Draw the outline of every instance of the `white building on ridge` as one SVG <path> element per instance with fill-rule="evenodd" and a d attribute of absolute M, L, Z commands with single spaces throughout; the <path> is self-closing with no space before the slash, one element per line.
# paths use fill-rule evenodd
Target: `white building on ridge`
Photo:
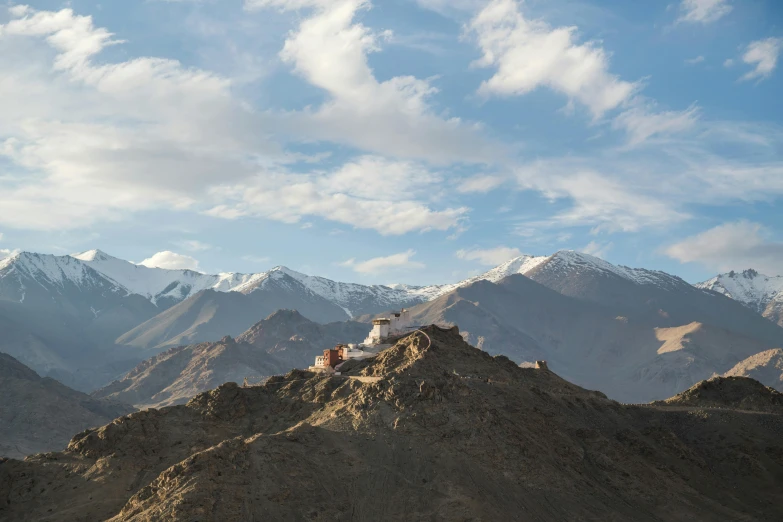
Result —
<path fill-rule="evenodd" d="M 363 345 L 374 345 L 383 343 L 390 338 L 407 333 L 411 330 L 411 325 L 410 312 L 403 308 L 400 312 L 394 313 L 388 318 L 381 318 L 373 320 L 373 328 Z"/>

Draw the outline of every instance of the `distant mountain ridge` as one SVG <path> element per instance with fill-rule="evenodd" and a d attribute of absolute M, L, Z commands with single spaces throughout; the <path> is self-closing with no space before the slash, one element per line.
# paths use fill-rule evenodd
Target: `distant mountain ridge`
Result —
<path fill-rule="evenodd" d="M 526 274 L 542 266 L 549 270 L 578 267 L 609 273 L 640 284 L 670 285 L 674 280 L 688 285 L 679 278 L 660 272 L 616 266 L 596 257 L 572 251 L 560 251 L 551 256 L 519 256 L 477 276 L 451 284 L 419 286 L 401 284 L 387 285 L 368 285 L 340 282 L 317 276 L 306 275 L 283 266 L 252 274 L 233 273 L 205 274 L 189 270 L 174 270 L 142 266 L 109 255 L 99 250 L 92 250 L 68 256 L 55 256 L 22 252 L 0 262 L 0 278 L 4 277 L 4 272 L 23 271 L 33 277 L 58 284 L 99 284 L 119 295 L 140 295 L 162 310 L 202 291 L 235 292 L 247 294 L 265 286 L 269 280 L 285 275 L 297 281 L 313 293 L 341 307 L 349 317 L 425 302 L 480 280 L 497 281 L 514 274 Z M 23 300 L 24 293 L 19 287 L 17 292 L 0 291 L 0 299 Z"/>
<path fill-rule="evenodd" d="M 734 271 L 716 276 L 710 280 L 694 285 L 697 287 L 717 292 L 742 303 L 783 327 L 783 276 L 769 276 L 761 274 L 751 268 L 740 272 Z"/>
<path fill-rule="evenodd" d="M 647 328 L 678 328 L 697 323 L 722 329 L 754 341 L 754 345 L 766 349 L 783 346 L 783 329 L 716 289 L 695 287 L 680 278 L 663 272 L 618 266 L 587 254 L 564 250 L 549 256 L 520 256 L 472 278 L 447 285 L 366 285 L 334 281 L 281 267 L 254 274 L 204 274 L 188 270 L 170 270 L 137 265 L 94 250 L 68 256 L 54 256 L 22 252 L 0 262 L 0 350 L 14 356 L 43 375 L 51 375 L 77 389 L 89 392 L 115 379 L 145 359 L 176 346 L 218 341 L 226 335 L 237 336 L 278 309 L 296 309 L 306 318 L 321 324 L 346 321 L 362 316 L 362 321 L 392 309 L 422 307 L 444 298 L 456 308 L 432 313 L 436 316 L 463 316 L 473 324 L 468 330 L 477 346 L 530 359 L 547 347 L 549 337 L 534 338 L 514 326 L 514 309 L 500 320 L 488 302 L 449 296 L 483 281 L 492 284 L 520 274 L 558 294 L 600 306 L 612 320 L 601 324 L 614 325 L 614 317 L 623 317 Z M 753 354 L 740 349 L 732 365 Z M 690 383 L 693 377 L 689 371 L 674 380 Z M 673 371 L 669 363 L 659 370 L 668 375 Z M 568 316 L 559 329 L 571 324 Z M 702 375 L 707 365 L 696 373 Z"/>
<path fill-rule="evenodd" d="M 185 403 L 193 396 L 227 382 L 242 383 L 246 377 L 252 384 L 272 375 L 286 372 L 293 368 L 306 368 L 313 363 L 316 354 L 339 343 L 358 343 L 366 337 L 370 329 L 369 325 L 350 321 L 322 324 L 311 321 L 294 310 L 279 310 L 258 322 L 235 339 L 227 335 L 219 341 L 174 347 L 143 362 L 120 379 L 92 393 L 95 398 L 108 398 L 133 404 L 139 407 L 159 407 Z"/>

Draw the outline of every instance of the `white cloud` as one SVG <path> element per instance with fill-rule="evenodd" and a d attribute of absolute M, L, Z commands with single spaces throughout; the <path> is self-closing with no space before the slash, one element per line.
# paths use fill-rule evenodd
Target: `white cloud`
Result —
<path fill-rule="evenodd" d="M 461 259 L 469 261 L 476 261 L 484 265 L 491 266 L 496 266 L 522 255 L 520 249 L 501 246 L 490 249 L 480 249 L 460 250 L 456 252 L 456 256 Z"/>
<path fill-rule="evenodd" d="M 373 229 L 384 235 L 397 235 L 414 231 L 445 230 L 455 227 L 465 218 L 468 209 L 462 207 L 431 210 L 423 201 L 437 199 L 441 192 L 441 177 L 414 163 L 389 161 L 375 156 L 363 156 L 334 171 L 309 174 L 291 174 L 267 175 L 252 184 L 223 188 L 224 198 L 236 200 L 232 205 L 222 205 L 211 210 L 211 215 L 228 218 L 250 215 L 264 217 L 288 223 L 299 223 L 304 216 L 318 216 L 361 229 Z"/>
<path fill-rule="evenodd" d="M 328 4 L 328 0 L 245 0 L 244 5 L 246 9 L 250 10 L 266 8 L 275 8 L 284 11 L 295 10 L 307 8 L 324 6 Z"/>
<path fill-rule="evenodd" d="M 733 59 L 729 58 L 730 59 L 726 59 L 723 64 L 725 66 L 723 67 L 729 68 L 734 66 L 735 62 Z"/>
<path fill-rule="evenodd" d="M 691 59 L 686 59 L 684 63 L 692 65 L 696 64 L 701 63 L 705 61 L 705 57 L 701 55 Z"/>
<path fill-rule="evenodd" d="M 446 230 L 464 218 L 466 208 L 431 209 L 437 177 L 411 162 L 360 158 L 332 172 L 288 173 L 284 163 L 302 158 L 286 154 L 269 136 L 281 137 L 294 131 L 323 133 L 322 138 L 449 162 L 467 157 L 484 158 L 476 133 L 456 119 L 444 120 L 431 113 L 424 99 L 433 91 L 427 82 L 404 76 L 377 83 L 365 59 L 379 37 L 352 20 L 356 10 L 367 6 L 363 1 L 341 0 L 316 11 L 289 39 L 283 53 L 301 74 L 333 94 L 333 100 L 316 112 L 277 114 L 255 111 L 233 93 L 233 80 L 171 60 L 148 57 L 112 63 L 96 57 L 106 46 L 118 43 L 107 29 L 96 27 L 89 16 L 78 16 L 70 8 L 55 12 L 30 10 L 0 27 L 0 137 L 0 157 L 12 162 L 0 184 L 0 225 L 47 230 L 82 227 L 103 221 L 125 219 L 129 213 L 157 208 L 202 212 L 225 219 L 253 215 L 292 223 L 310 215 L 393 234 L 430 229 Z M 338 67 L 323 66 L 325 58 L 335 59 Z M 376 169 L 396 179 L 375 176 Z"/>
<path fill-rule="evenodd" d="M 684 263 L 697 263 L 717 271 L 741 270 L 752 268 L 771 276 L 783 274 L 783 243 L 770 240 L 768 231 L 763 225 L 747 221 L 739 221 L 718 226 L 669 246 L 665 251 L 668 256 Z"/>
<path fill-rule="evenodd" d="M 428 101 L 438 91 L 429 81 L 410 76 L 397 76 L 378 82 L 368 62 L 368 55 L 380 50 L 381 44 L 392 35 L 389 31 L 375 32 L 354 20 L 358 12 L 372 7 L 369 0 L 298 1 L 290 2 L 275 0 L 249 4 L 253 7 L 273 6 L 298 8 L 313 7 L 296 30 L 290 34 L 280 55 L 283 61 L 293 66 L 294 71 L 308 82 L 326 92 L 330 98 L 317 109 L 290 113 L 281 130 L 316 139 L 346 144 L 386 156 L 421 159 L 441 163 L 490 161 L 501 153 L 500 147 L 482 139 L 477 125 L 465 123 L 458 118 L 445 118 L 435 114 Z"/>
<path fill-rule="evenodd" d="M 604 174 L 588 160 L 563 160 L 559 161 L 541 161 L 517 168 L 517 181 L 520 188 L 539 191 L 551 201 L 570 200 L 571 206 L 547 219 L 523 224 L 520 230 L 544 227 L 594 226 L 596 231 L 615 232 L 636 232 L 645 227 L 661 227 L 685 220 L 689 217 L 659 193 L 652 190 L 660 182 L 660 178 L 647 179 L 642 169 L 626 171 L 624 179 L 615 179 L 618 173 Z"/>
<path fill-rule="evenodd" d="M 614 247 L 614 243 L 612 242 L 601 243 L 596 241 L 591 241 L 590 243 L 581 249 L 581 251 L 589 255 L 595 256 L 601 258 L 605 258 L 609 251 Z"/>
<path fill-rule="evenodd" d="M 175 269 L 183 269 L 199 271 L 199 262 L 192 257 L 175 253 L 170 251 L 163 251 L 155 254 L 139 263 L 139 265 L 146 266 L 152 268 Z"/>
<path fill-rule="evenodd" d="M 0 249 L 0 261 L 13 256 L 21 252 L 19 249 Z"/>
<path fill-rule="evenodd" d="M 732 7 L 727 0 L 682 0 L 680 7 L 682 13 L 677 22 L 699 23 L 706 24 L 714 22 L 721 18 L 732 11 Z"/>
<path fill-rule="evenodd" d="M 32 11 L 30 7 L 26 5 L 16 5 L 8 7 L 8 11 L 11 16 L 16 17 L 22 17 L 31 12 Z"/>
<path fill-rule="evenodd" d="M 457 191 L 461 193 L 485 193 L 495 189 L 504 183 L 507 178 L 499 175 L 478 175 L 466 179 L 457 186 Z"/>
<path fill-rule="evenodd" d="M 617 116 L 613 122 L 613 127 L 623 129 L 628 133 L 630 145 L 637 145 L 655 136 L 664 136 L 679 133 L 693 128 L 699 117 L 700 109 L 694 105 L 683 111 L 656 111 L 653 104 L 639 105 L 623 112 Z"/>
<path fill-rule="evenodd" d="M 347 267 L 358 273 L 367 274 L 376 274 L 399 270 L 421 269 L 426 267 L 423 263 L 417 262 L 411 259 L 416 253 L 413 249 L 408 251 L 384 257 L 378 257 L 364 261 L 357 261 L 354 259 L 350 259 L 341 263 L 340 266 Z"/>
<path fill-rule="evenodd" d="M 417 4 L 423 8 L 434 11 L 443 15 L 449 15 L 464 12 L 471 12 L 479 10 L 486 2 L 486 0 L 416 0 Z"/>
<path fill-rule="evenodd" d="M 553 28 L 543 21 L 526 19 L 521 13 L 515 0 L 493 0 L 469 23 L 469 28 L 476 36 L 484 56 L 475 65 L 496 68 L 496 73 L 481 85 L 479 92 L 486 95 L 498 95 L 505 96 L 526 94 L 544 85 L 587 106 L 595 118 L 599 117 L 630 99 L 639 86 L 622 80 L 609 72 L 609 56 L 597 42 L 575 43 L 576 27 L 565 27 Z"/>
<path fill-rule="evenodd" d="M 742 58 L 743 62 L 749 65 L 755 65 L 755 69 L 744 75 L 740 80 L 748 80 L 757 79 L 762 80 L 767 78 L 773 73 L 776 68 L 779 55 L 783 46 L 783 38 L 768 38 L 763 40 L 755 41 L 748 45 L 745 53 Z"/>
<path fill-rule="evenodd" d="M 280 156 L 278 148 L 259 137 L 262 124 L 231 96 L 231 81 L 198 69 L 184 67 L 177 61 L 155 58 L 139 58 L 117 63 L 97 63 L 92 60 L 108 45 L 117 43 L 106 29 L 95 27 L 91 17 L 76 15 L 70 8 L 55 12 L 29 10 L 25 18 L 15 18 L 0 27 L 0 110 L 4 115 L 0 125 L 0 155 L 12 163 L 5 171 L 13 180 L 7 187 L 0 180 L 0 221 L 17 228 L 56 229 L 85 226 L 97 222 L 121 218 L 129 212 L 161 207 L 183 209 L 194 206 L 209 184 L 247 176 L 252 167 L 245 160 L 250 154 Z"/>
<path fill-rule="evenodd" d="M 683 111 L 655 111 L 656 104 L 638 95 L 642 84 L 628 82 L 609 72 L 609 55 L 598 42 L 576 43 L 577 27 L 552 27 L 543 21 L 527 19 L 522 13 L 516 0 L 493 0 L 473 18 L 468 27 L 476 36 L 484 57 L 474 63 L 479 66 L 497 68 L 495 74 L 481 85 L 479 92 L 486 95 L 512 96 L 526 94 L 540 87 L 547 87 L 569 97 L 566 112 L 573 110 L 575 101 L 585 105 L 596 119 L 620 107 L 628 107 L 613 123 L 614 128 L 627 130 L 630 145 L 637 145 L 654 136 L 681 132 L 690 128 L 699 113 L 695 105 Z"/>
<path fill-rule="evenodd" d="M 214 248 L 214 246 L 197 240 L 182 240 L 176 242 L 177 245 L 187 250 L 194 252 L 205 251 L 210 250 Z"/>

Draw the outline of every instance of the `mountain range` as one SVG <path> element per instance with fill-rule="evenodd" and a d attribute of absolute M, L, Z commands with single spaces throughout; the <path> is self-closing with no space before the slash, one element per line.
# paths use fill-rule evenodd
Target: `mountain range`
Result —
<path fill-rule="evenodd" d="M 215 343 L 226 336 L 237 338 L 262 319 L 281 309 L 297 310 L 304 318 L 323 324 L 354 320 L 365 322 L 394 308 L 409 307 L 418 323 L 459 324 L 469 342 L 491 353 L 509 355 L 518 363 L 546 358 L 575 383 L 601 389 L 617 399 L 642 401 L 665 398 L 715 374 L 722 374 L 758 353 L 783 346 L 783 330 L 771 316 L 758 313 L 774 305 L 776 280 L 750 272 L 721 276 L 697 286 L 663 272 L 617 266 L 587 254 L 564 250 L 551 256 L 521 256 L 473 278 L 446 286 L 364 285 L 337 282 L 279 267 L 259 274 L 203 274 L 187 270 L 169 270 L 140 266 L 94 250 L 67 257 L 22 253 L 0 262 L 0 348 L 42 374 L 51 376 L 75 388 L 90 392 L 122 378 L 136 366 L 179 347 Z M 188 393 L 201 391 L 198 387 L 185 386 Z"/>
<path fill-rule="evenodd" d="M 521 368 L 504 356 L 493 357 L 464 342 L 458 330 L 428 326 L 396 343 L 373 359 L 347 363 L 341 376 L 293 371 L 257 386 L 241 387 L 233 382 L 201 394 L 184 405 L 140 411 L 76 435 L 64 451 L 30 456 L 23 461 L 0 459 L 0 519 L 50 522 L 188 520 L 571 520 L 598 521 L 783 520 L 783 441 L 783 395 L 746 378 L 713 378 L 664 403 L 652 405 L 623 405 L 566 381 L 550 370 Z"/>

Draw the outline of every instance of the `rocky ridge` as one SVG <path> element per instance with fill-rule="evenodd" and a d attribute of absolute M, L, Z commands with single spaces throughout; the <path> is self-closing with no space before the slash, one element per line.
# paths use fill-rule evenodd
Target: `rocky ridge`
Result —
<path fill-rule="evenodd" d="M 730 408 L 747 411 L 771 412 L 783 414 L 783 394 L 752 379 L 745 377 L 729 376 L 731 377 L 717 377 L 698 383 L 689 389 L 669 399 L 654 404 L 659 405 L 664 404 L 672 406 L 684 406 L 708 408 Z"/>
<path fill-rule="evenodd" d="M 755 354 L 740 362 L 723 375 L 727 377 L 735 376 L 740 377 L 749 377 L 771 386 L 779 391 L 783 392 L 783 349 L 778 348 L 776 349 L 768 350 Z"/>
<path fill-rule="evenodd" d="M 369 331 L 368 325 L 352 322 L 319 324 L 309 320 L 295 310 L 279 310 L 253 326 L 235 339 L 228 335 L 218 341 L 175 347 L 145 360 L 121 378 L 92 393 L 93 397 L 117 400 L 133 404 L 140 408 L 168 406 L 187 402 L 193 396 L 227 382 L 242 382 L 246 379 L 253 384 L 293 368 L 307 368 L 313 363 L 315 355 L 339 343 L 361 342 Z"/>
<path fill-rule="evenodd" d="M 780 415 L 678 407 L 625 406 L 568 383 L 550 371 L 520 368 L 504 356 L 493 357 L 465 343 L 457 331 L 428 327 L 405 338 L 374 359 L 354 362 L 338 377 L 296 371 L 247 389 L 230 383 L 192 399 L 187 405 L 139 412 L 75 436 L 66 451 L 0 463 L 0 518 L 11 520 L 70 521 L 85 520 L 139 521 L 170 520 L 506 520 L 525 518 L 532 520 L 775 520 L 783 518 L 783 422 Z"/>

